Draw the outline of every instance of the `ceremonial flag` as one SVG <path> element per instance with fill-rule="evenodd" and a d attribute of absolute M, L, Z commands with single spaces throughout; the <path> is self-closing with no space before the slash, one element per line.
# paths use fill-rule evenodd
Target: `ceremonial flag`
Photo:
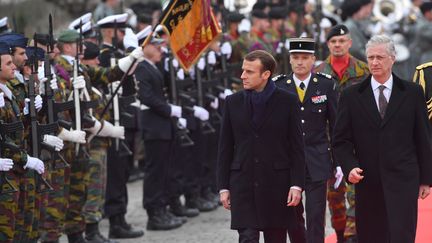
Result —
<path fill-rule="evenodd" d="M 173 53 L 176 57 L 183 68 L 187 70 L 196 63 L 200 56 L 206 49 L 214 39 L 218 37 L 221 32 L 221 28 L 215 18 L 210 5 L 210 0 L 171 0 L 168 4 L 163 13 L 160 24 L 164 27 L 169 35 L 171 48 Z"/>

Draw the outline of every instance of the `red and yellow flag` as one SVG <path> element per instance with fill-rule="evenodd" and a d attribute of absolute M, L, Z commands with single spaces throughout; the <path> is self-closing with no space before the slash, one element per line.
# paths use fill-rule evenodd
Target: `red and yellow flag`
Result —
<path fill-rule="evenodd" d="M 210 4 L 210 0 L 174 0 L 169 2 L 168 6 L 166 7 L 160 24 L 166 28 L 166 30 L 170 37 L 170 43 L 172 51 L 178 60 L 180 64 L 185 70 L 189 70 L 190 67 L 195 64 L 200 56 L 214 39 L 218 37 L 221 32 L 221 28 L 215 18 Z"/>

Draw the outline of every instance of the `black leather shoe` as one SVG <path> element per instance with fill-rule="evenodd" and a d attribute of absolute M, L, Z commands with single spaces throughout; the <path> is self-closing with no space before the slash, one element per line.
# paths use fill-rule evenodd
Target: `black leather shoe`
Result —
<path fill-rule="evenodd" d="M 125 220 L 124 215 L 118 215 L 116 216 L 110 217 L 110 219 L 109 238 L 118 239 L 125 239 L 142 237 L 145 233 L 141 230 L 137 230 L 133 228 L 130 224 L 127 224 Z"/>
<path fill-rule="evenodd" d="M 177 216 L 172 213 L 169 211 L 166 212 L 167 216 L 168 217 L 172 219 L 172 220 L 180 222 L 181 224 L 185 224 L 187 221 L 187 217 L 185 216 Z"/>
<path fill-rule="evenodd" d="M 68 241 L 70 243 L 88 243 L 84 238 L 82 233 L 74 233 L 76 234 L 71 234 L 67 235 Z"/>
<path fill-rule="evenodd" d="M 149 218 L 147 224 L 147 230 L 169 230 L 174 229 L 179 227 L 183 224 L 181 220 L 176 217 L 173 218 L 172 216 L 168 214 L 162 209 L 157 209 L 159 210 L 152 211 L 148 211 Z"/>
<path fill-rule="evenodd" d="M 93 223 L 91 224 L 86 224 L 86 231 L 85 238 L 88 243 L 119 243 L 116 241 L 108 239 L 101 234 L 99 230 L 99 226 L 98 223 Z"/>
<path fill-rule="evenodd" d="M 196 198 L 186 199 L 186 205 L 184 205 L 188 208 L 196 208 L 201 212 L 207 212 L 215 210 L 217 207 L 218 206 L 213 203 L 214 202 L 208 201 L 200 197 L 194 197 Z"/>
<path fill-rule="evenodd" d="M 198 216 L 200 212 L 199 211 L 197 208 L 188 208 L 182 205 L 179 199 L 175 199 L 177 200 L 172 200 L 169 207 L 170 207 L 170 212 L 176 216 L 179 217 L 194 217 Z"/>

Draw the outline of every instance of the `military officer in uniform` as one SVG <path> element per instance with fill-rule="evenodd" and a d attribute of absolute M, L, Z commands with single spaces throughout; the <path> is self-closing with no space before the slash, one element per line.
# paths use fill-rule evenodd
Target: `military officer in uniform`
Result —
<path fill-rule="evenodd" d="M 352 43 L 352 41 L 349 30 L 345 25 L 340 24 L 333 27 L 329 32 L 326 39 L 330 54 L 319 66 L 314 69 L 315 72 L 320 72 L 330 74 L 333 79 L 337 81 L 337 89 L 339 93 L 346 88 L 363 81 L 369 74 L 369 70 L 366 63 L 357 59 L 349 53 Z M 328 180 L 327 195 L 331 217 L 332 226 L 336 231 L 338 242 L 355 242 L 356 235 L 355 222 L 355 193 L 353 184 L 346 185 L 343 181 L 338 187 L 337 177 L 343 176 L 340 166 L 336 169 L 335 177 Z M 348 199 L 349 209 L 345 205 L 345 199 Z"/>
<path fill-rule="evenodd" d="M 305 147 L 306 173 L 306 182 L 304 187 L 306 198 L 306 242 L 311 243 L 324 242 L 324 236 L 327 180 L 332 176 L 333 166 L 330 150 L 330 139 L 335 121 L 337 97 L 335 89 L 335 84 L 330 75 L 319 73 L 312 73 L 311 71 L 315 61 L 315 43 L 313 39 L 307 38 L 294 38 L 290 40 L 290 61 L 293 72 L 291 75 L 287 76 L 282 75 L 275 78 L 277 86 L 290 92 L 297 96 L 300 108 L 301 122 Z M 290 237 L 301 236 L 304 232 L 304 223 L 295 230 L 289 230 Z M 297 207 L 299 223 L 305 221 L 302 217 L 304 209 L 302 204 Z"/>
<path fill-rule="evenodd" d="M 413 79 L 413 81 L 419 84 L 423 89 L 427 103 L 428 115 L 430 121 L 432 122 L 432 69 L 432 62 L 428 62 L 420 65 L 416 67 L 415 73 Z"/>

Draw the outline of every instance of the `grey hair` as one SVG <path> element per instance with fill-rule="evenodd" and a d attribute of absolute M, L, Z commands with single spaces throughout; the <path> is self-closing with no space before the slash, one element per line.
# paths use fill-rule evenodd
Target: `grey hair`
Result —
<path fill-rule="evenodd" d="M 372 36 L 370 40 L 367 42 L 366 47 L 366 54 L 368 49 L 369 48 L 373 46 L 382 44 L 386 44 L 386 49 L 388 54 L 392 56 L 396 56 L 396 53 L 394 41 L 389 37 L 386 35 L 374 35 L 376 36 Z"/>

